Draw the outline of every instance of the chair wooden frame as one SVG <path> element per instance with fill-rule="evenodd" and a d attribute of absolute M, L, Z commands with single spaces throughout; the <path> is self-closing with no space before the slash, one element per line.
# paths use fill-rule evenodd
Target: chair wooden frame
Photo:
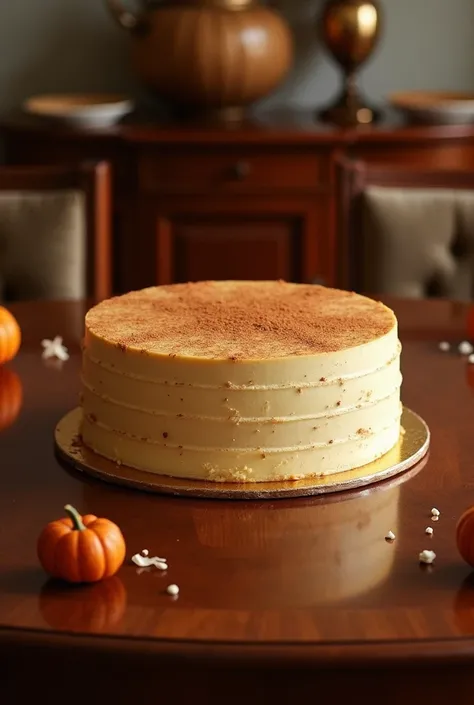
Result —
<path fill-rule="evenodd" d="M 338 286 L 357 291 L 364 291 L 364 284 L 361 277 L 361 252 L 357 245 L 357 235 L 361 228 L 362 202 L 361 196 L 368 187 L 373 186 L 400 188 L 461 189 L 474 190 L 474 172 L 441 169 L 433 170 L 412 166 L 387 164 L 381 165 L 342 158 L 336 161 L 336 216 L 340 258 L 338 264 L 337 278 Z"/>
<path fill-rule="evenodd" d="M 112 293 L 111 178 L 110 165 L 104 161 L 97 162 L 85 162 L 78 165 L 39 166 L 0 166 L 0 192 L 8 190 L 21 191 L 56 191 L 69 189 L 80 190 L 85 194 L 86 224 L 86 297 L 94 301 L 99 301 L 110 297 Z"/>

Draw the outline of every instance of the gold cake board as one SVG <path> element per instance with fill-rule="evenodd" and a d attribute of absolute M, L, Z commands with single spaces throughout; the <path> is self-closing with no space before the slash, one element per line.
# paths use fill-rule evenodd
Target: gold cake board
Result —
<path fill-rule="evenodd" d="M 428 452 L 430 440 L 429 428 L 423 419 L 408 408 L 403 407 L 402 420 L 403 431 L 397 444 L 393 449 L 376 461 L 359 468 L 323 477 L 313 477 L 297 481 L 254 483 L 220 483 L 166 476 L 137 470 L 105 459 L 83 445 L 80 435 L 81 408 L 77 407 L 65 415 L 55 428 L 55 446 L 58 457 L 76 470 L 107 482 L 150 492 L 180 496 L 226 499 L 268 499 L 319 495 L 356 489 L 396 476 L 415 466 Z"/>

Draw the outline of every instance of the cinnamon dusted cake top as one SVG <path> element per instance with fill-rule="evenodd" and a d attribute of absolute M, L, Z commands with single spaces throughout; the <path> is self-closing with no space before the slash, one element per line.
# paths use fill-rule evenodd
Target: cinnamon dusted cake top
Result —
<path fill-rule="evenodd" d="M 90 310 L 86 316 L 86 326 L 89 333 L 124 349 L 130 348 L 160 355 L 186 356 L 213 359 L 265 359 L 335 352 L 368 343 L 389 333 L 397 324 L 394 313 L 381 303 L 354 293 L 314 285 L 296 284 L 279 281 L 204 281 L 200 282 L 153 287 L 105 300 Z"/>

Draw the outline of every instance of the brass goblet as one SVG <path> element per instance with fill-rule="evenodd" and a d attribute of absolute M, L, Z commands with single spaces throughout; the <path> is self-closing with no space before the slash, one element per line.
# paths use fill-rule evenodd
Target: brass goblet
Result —
<path fill-rule="evenodd" d="M 344 126 L 350 126 L 373 123 L 379 119 L 380 113 L 365 102 L 359 92 L 357 85 L 357 73 L 362 64 L 371 56 L 378 42 L 381 32 L 381 10 L 377 0 L 328 0 L 323 10 L 322 21 L 322 37 L 327 49 L 344 71 L 344 80 L 341 93 L 333 104 L 323 110 L 319 115 L 322 120 Z"/>

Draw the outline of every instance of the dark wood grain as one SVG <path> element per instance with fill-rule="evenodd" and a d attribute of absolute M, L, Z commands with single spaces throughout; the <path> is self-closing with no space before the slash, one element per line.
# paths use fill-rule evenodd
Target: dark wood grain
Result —
<path fill-rule="evenodd" d="M 283 140 L 291 144 L 310 140 L 321 143 L 337 141 L 341 143 L 376 142 L 389 139 L 418 142 L 474 138 L 474 128 L 472 124 L 448 125 L 426 125 L 406 122 L 396 111 L 386 111 L 386 118 L 376 125 L 343 128 L 315 120 L 313 111 L 299 111 L 283 109 L 260 112 L 236 124 L 219 124 L 206 121 L 197 121 L 194 115 L 191 120 L 179 120 L 171 115 L 167 118 L 152 111 L 147 107 L 139 106 L 136 112 L 126 117 L 121 123 L 104 129 L 84 130 L 44 120 L 19 112 L 14 112 L 2 118 L 1 126 L 5 131 L 22 132 L 26 137 L 35 133 L 53 135 L 64 141 L 71 138 L 86 141 L 112 141 L 119 140 L 171 143 L 187 141 L 194 142 L 201 141 L 204 137 L 216 143 L 238 143 L 243 139 L 249 143 L 279 141 Z"/>
<path fill-rule="evenodd" d="M 112 294 L 113 250 L 112 241 L 112 197 L 111 170 L 108 162 L 103 161 L 96 164 L 92 162 L 85 163 L 80 167 L 81 177 L 80 182 L 85 195 L 86 211 L 87 255 L 87 297 L 93 297 L 96 302 L 109 298 Z"/>
<path fill-rule="evenodd" d="M 125 261 L 136 263 L 123 272 L 123 280 L 128 291 L 146 285 L 213 279 L 280 279 L 310 282 L 316 278 L 328 283 L 328 273 L 325 266 L 325 199 L 321 197 L 283 196 L 277 199 L 269 195 L 244 200 L 221 196 L 217 201 L 189 195 L 185 196 L 149 197 L 140 199 L 137 217 L 144 247 L 137 250 L 135 241 L 130 240 L 123 244 L 129 254 Z"/>
<path fill-rule="evenodd" d="M 474 502 L 473 370 L 457 353 L 441 353 L 436 344 L 441 338 L 457 342 L 465 337 L 467 306 L 443 301 L 386 301 L 399 316 L 403 350 L 403 401 L 426 419 L 433 435 L 429 457 L 418 473 L 365 490 L 327 498 L 251 502 L 180 499 L 142 494 L 86 479 L 60 467 L 53 454 L 53 429 L 62 415 L 78 403 L 80 361 L 79 350 L 86 304 L 51 303 L 19 304 L 12 308 L 25 332 L 21 353 L 9 367 L 19 375 L 23 388 L 23 406 L 15 422 L 0 433 L 0 655 L 10 677 L 2 680 L 2 694 L 33 693 L 36 689 L 53 698 L 74 678 L 73 702 L 89 693 L 91 667 L 94 663 L 94 693 L 122 702 L 156 702 L 157 694 L 182 703 L 198 698 L 201 702 L 288 702 L 296 697 L 330 697 L 335 704 L 361 690 L 367 703 L 378 703 L 383 690 L 385 703 L 443 703 L 448 695 L 460 705 L 471 701 L 474 658 L 474 579 L 455 546 L 455 524 L 462 511 Z M 35 548 L 36 536 L 47 521 L 62 516 L 67 501 L 82 511 L 106 516 L 120 524 L 127 542 L 127 561 L 111 583 L 73 589 L 49 581 L 37 562 Z M 41 361 L 41 338 L 62 333 L 72 358 L 64 364 Z M 141 571 L 128 560 L 143 548 L 167 557 L 170 565 L 166 575 L 152 569 Z M 433 547 L 438 557 L 432 569 L 418 565 L 418 552 Z M 182 589 L 177 599 L 169 598 L 164 589 L 173 581 Z M 439 521 L 432 524 L 429 512 L 434 505 L 442 512 Z M 389 528 L 397 535 L 393 545 L 383 539 Z M 424 535 L 426 525 L 434 526 L 433 539 Z M 28 668 L 30 683 L 20 675 Z"/>
<path fill-rule="evenodd" d="M 474 125 L 428 126 L 405 124 L 393 116 L 375 126 L 343 129 L 315 122 L 313 113 L 277 111 L 229 126 L 192 121 L 165 120 L 140 109 L 117 126 L 102 130 L 74 130 L 22 115 L 3 119 L 0 129 L 7 164 L 72 164 L 85 158 L 109 162 L 113 177 L 113 291 L 119 293 L 146 286 L 190 279 L 223 278 L 283 278 L 305 282 L 318 280 L 333 286 L 340 282 L 339 263 L 346 244 L 337 239 L 337 198 L 336 163 L 339 158 L 358 159 L 374 165 L 393 166 L 416 166 L 436 172 L 447 170 L 474 171 Z"/>

